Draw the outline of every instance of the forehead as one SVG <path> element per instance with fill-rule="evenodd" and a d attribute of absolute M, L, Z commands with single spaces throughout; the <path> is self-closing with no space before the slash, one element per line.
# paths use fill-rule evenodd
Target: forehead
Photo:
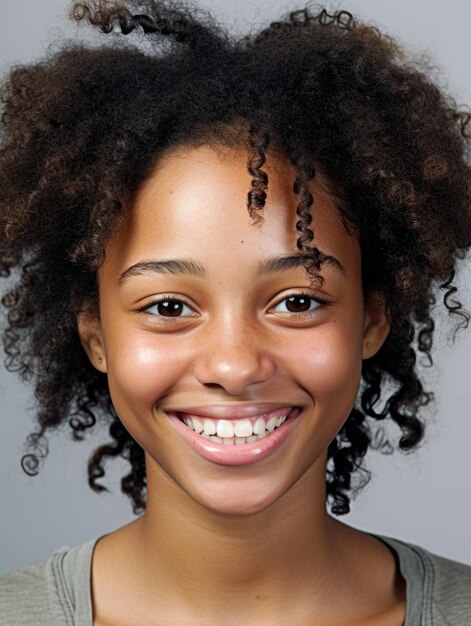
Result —
<path fill-rule="evenodd" d="M 296 171 L 284 157 L 269 152 L 263 168 L 268 174 L 268 187 L 262 222 L 254 226 L 247 209 L 247 194 L 251 188 L 252 177 L 246 168 L 251 154 L 248 149 L 205 145 L 198 147 L 180 147 L 167 152 L 160 160 L 133 200 L 116 236 L 108 247 L 106 258 L 108 263 L 121 266 L 156 257 L 195 257 L 204 265 L 239 260 L 248 260 L 255 256 L 264 257 L 282 253 L 299 253 L 296 243 L 299 234 L 295 226 L 300 217 L 295 213 L 299 200 L 293 192 Z M 311 209 L 313 217 L 311 227 L 315 234 L 315 244 L 326 254 L 342 257 L 343 266 L 359 255 L 358 240 L 347 232 L 324 178 L 316 174 L 315 180 L 308 184 L 315 200 Z"/>

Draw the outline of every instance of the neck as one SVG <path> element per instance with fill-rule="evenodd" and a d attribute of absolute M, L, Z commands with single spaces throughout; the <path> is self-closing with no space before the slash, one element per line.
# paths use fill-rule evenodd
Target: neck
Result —
<path fill-rule="evenodd" d="M 261 512 L 242 516 L 221 514 L 207 510 L 178 487 L 165 475 L 158 476 L 153 493 L 148 497 L 146 513 L 140 518 L 139 541 L 146 549 L 149 567 L 164 571 L 166 580 L 173 579 L 180 589 L 197 596 L 210 586 L 221 589 L 221 581 L 229 589 L 245 592 L 255 584 L 259 587 L 264 585 L 284 587 L 293 572 L 299 573 L 315 563 L 319 576 L 329 570 L 334 546 L 330 531 L 331 521 L 325 510 L 325 484 L 318 485 L 318 496 L 308 473 L 274 504 Z"/>
<path fill-rule="evenodd" d="M 153 624 L 157 614 L 161 623 L 246 623 L 275 625 L 290 623 L 363 623 L 385 611 L 396 605 L 403 581 L 397 579 L 393 555 L 381 542 L 334 519 L 327 514 L 325 504 L 325 458 L 317 460 L 274 504 L 253 514 L 237 515 L 222 514 L 204 507 L 187 493 L 158 466 L 147 459 L 147 507 L 144 515 L 100 540 L 95 551 L 93 570 L 94 611 L 100 625 L 100 615 L 107 615 L 107 622 Z"/>
<path fill-rule="evenodd" d="M 278 617 L 308 602 L 322 604 L 344 564 L 339 553 L 338 529 L 341 525 L 327 514 L 325 504 L 325 459 L 320 459 L 317 468 L 314 464 L 276 503 L 260 512 L 243 516 L 222 514 L 208 510 L 191 497 L 154 464 L 148 461 L 147 470 L 148 484 L 146 513 L 132 524 L 134 555 L 130 554 L 130 560 L 139 558 L 139 568 L 134 574 L 143 581 L 153 581 L 152 586 L 176 606 L 198 607 L 202 615 L 220 616 L 225 613 L 252 616 L 260 614 L 262 624 L 270 613 Z"/>

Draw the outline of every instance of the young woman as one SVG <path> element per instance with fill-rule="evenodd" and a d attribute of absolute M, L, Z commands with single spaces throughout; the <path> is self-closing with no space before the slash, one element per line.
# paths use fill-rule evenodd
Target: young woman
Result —
<path fill-rule="evenodd" d="M 76 439 L 92 434 L 96 423 L 109 421 L 110 443 L 99 447 L 88 462 L 89 486 L 103 492 L 104 460 L 119 455 L 132 467 L 121 483 L 137 517 L 132 523 L 78 546 L 61 548 L 46 559 L 0 578 L 0 625 L 151 626 L 242 625 L 299 626 L 463 626 L 471 621 L 471 568 L 400 540 L 355 530 L 336 518 L 349 512 L 352 474 L 358 473 L 378 420 L 393 420 L 401 431 L 400 450 L 413 450 L 423 438 L 425 407 L 431 399 L 416 370 L 417 355 L 431 356 L 435 312 L 446 311 L 463 327 L 471 317 L 455 297 L 454 274 L 471 243 L 469 119 L 404 55 L 395 42 L 343 12 L 302 9 L 238 41 L 193 7 L 148 0 L 144 2 L 78 2 L 71 14 L 108 32 L 139 33 L 156 44 L 151 53 L 127 42 L 99 48 L 66 46 L 41 62 L 13 70 L 4 83 L 3 143 L 0 160 L 1 275 L 16 277 L 1 300 L 8 313 L 4 339 L 7 366 L 33 382 L 38 403 L 38 429 L 30 435 L 22 468 L 34 476 L 47 451 L 47 434 L 68 422 Z"/>

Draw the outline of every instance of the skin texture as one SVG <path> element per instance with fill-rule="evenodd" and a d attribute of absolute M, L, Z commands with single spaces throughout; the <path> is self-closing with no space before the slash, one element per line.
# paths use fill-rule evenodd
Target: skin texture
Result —
<path fill-rule="evenodd" d="M 361 281 L 361 252 L 357 238 L 345 231 L 327 187 L 318 177 L 311 187 L 314 196 L 313 223 L 316 244 L 324 253 L 336 256 L 345 268 L 345 274 L 325 264 L 322 271 L 326 284 L 309 292 L 332 303 L 322 307 L 313 299 L 309 317 L 287 312 L 286 298 L 309 288 L 309 280 L 302 267 L 254 278 L 254 266 L 268 257 L 296 254 L 296 199 L 291 189 L 292 171 L 281 156 L 268 155 L 269 192 L 262 225 L 251 225 L 245 204 L 248 181 L 245 149 L 177 148 L 168 153 L 142 187 L 119 230 L 106 247 L 105 261 L 98 271 L 100 314 L 80 314 L 77 319 L 82 344 L 95 368 L 107 373 L 113 405 L 127 430 L 145 451 L 147 475 L 147 509 L 140 519 L 99 539 L 94 553 L 92 571 L 95 626 L 127 624 L 344 624 L 403 624 L 405 607 L 404 584 L 390 550 L 381 542 L 328 516 L 325 506 L 326 449 L 350 413 L 359 388 L 362 360 L 378 352 L 390 329 L 381 299 L 374 294 L 364 303 Z M 181 437 L 166 417 L 165 410 L 207 404 L 228 404 L 243 402 L 278 402 L 304 409 L 295 429 L 276 452 L 264 460 L 243 467 L 220 466 L 200 457 Z M 206 278 L 153 273 L 129 276 L 121 286 L 117 278 L 139 260 L 189 258 L 205 266 Z M 163 318 L 150 298 L 172 295 L 186 302 L 182 318 Z M 148 304 L 148 313 L 137 309 Z"/>

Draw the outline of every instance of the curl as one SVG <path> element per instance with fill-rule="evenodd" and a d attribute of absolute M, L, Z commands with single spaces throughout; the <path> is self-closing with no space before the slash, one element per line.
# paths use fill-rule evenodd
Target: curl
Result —
<path fill-rule="evenodd" d="M 249 158 L 247 166 L 249 172 L 253 178 L 251 182 L 251 190 L 248 194 L 247 205 L 250 217 L 254 219 L 254 223 L 258 223 L 263 219 L 259 213 L 264 206 L 267 195 L 266 190 L 268 186 L 268 175 L 262 168 L 266 160 L 266 151 L 268 147 L 270 139 L 268 134 L 260 129 L 256 124 L 252 124 L 249 129 L 249 145 L 252 150 L 252 154 Z"/>
<path fill-rule="evenodd" d="M 455 271 L 453 268 L 445 282 L 439 285 L 441 289 L 445 290 L 443 297 L 443 302 L 450 315 L 455 315 L 461 318 L 461 322 L 453 329 L 452 340 L 455 341 L 456 335 L 461 329 L 465 329 L 468 327 L 471 316 L 467 310 L 463 308 L 461 302 L 451 299 L 451 296 L 457 292 L 457 288 L 452 282 L 455 275 Z"/>
<path fill-rule="evenodd" d="M 30 451 L 21 457 L 21 466 L 24 472 L 30 476 L 37 476 L 41 467 L 41 462 L 47 457 L 49 450 L 48 441 L 44 434 L 46 428 L 42 427 L 40 431 L 32 432 L 26 439 L 27 449 Z"/>
<path fill-rule="evenodd" d="M 210 48 L 216 50 L 220 48 L 222 34 L 209 15 L 193 6 L 193 15 L 189 12 L 185 5 L 176 1 L 151 0 L 137 1 L 124 3 L 119 1 L 101 0 L 91 0 L 83 2 L 75 2 L 71 10 L 71 16 L 77 21 L 87 20 L 91 24 L 99 27 L 105 33 L 113 32 L 114 26 L 118 25 L 122 34 L 128 35 L 140 26 L 144 34 L 158 34 L 165 37 L 170 37 L 179 43 L 184 44 L 196 51 L 206 50 Z M 196 20 L 197 12 L 212 22 L 212 30 Z M 133 13 L 132 10 L 144 10 L 146 13 Z M 127 9 L 130 4 L 131 10 Z"/>

